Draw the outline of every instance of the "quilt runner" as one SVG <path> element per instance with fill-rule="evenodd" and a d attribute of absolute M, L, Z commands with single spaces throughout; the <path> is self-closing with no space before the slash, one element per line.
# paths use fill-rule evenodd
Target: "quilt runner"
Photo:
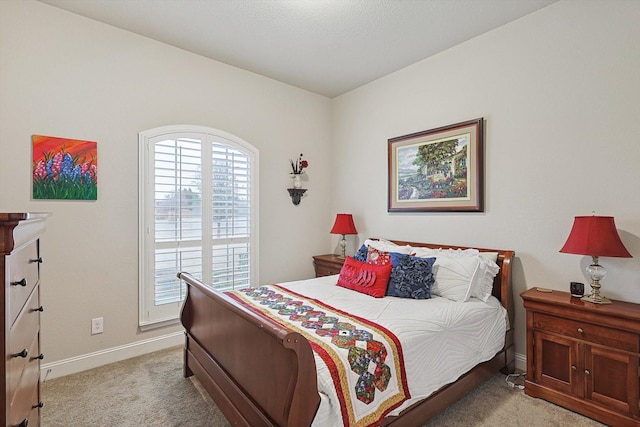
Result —
<path fill-rule="evenodd" d="M 380 325 L 332 307 L 320 301 L 310 298 L 277 285 L 270 285 L 225 292 L 231 297 L 253 311 L 261 314 L 306 337 L 312 348 L 323 360 L 331 373 L 339 401 L 344 426 L 366 427 L 379 425 L 384 416 L 410 398 L 405 371 L 401 345 L 396 336 Z"/>

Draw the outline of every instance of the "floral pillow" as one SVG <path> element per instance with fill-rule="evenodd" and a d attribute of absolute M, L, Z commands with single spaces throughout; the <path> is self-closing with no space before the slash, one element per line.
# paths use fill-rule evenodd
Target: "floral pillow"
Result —
<path fill-rule="evenodd" d="M 391 263 L 391 259 L 390 252 L 383 251 L 369 246 L 366 261 L 367 263 L 377 265 L 385 265 Z"/>
<path fill-rule="evenodd" d="M 392 267 L 391 264 L 383 265 L 376 265 L 358 261 L 351 257 L 347 257 L 339 275 L 337 285 L 349 289 L 379 298 L 384 297 L 386 292 Z"/>
<path fill-rule="evenodd" d="M 427 299 L 431 298 L 431 288 L 434 282 L 434 278 L 432 268 L 436 258 L 423 258 L 392 252 L 390 256 L 392 267 L 390 278 L 387 288 L 386 295 L 404 298 L 423 299 Z"/>

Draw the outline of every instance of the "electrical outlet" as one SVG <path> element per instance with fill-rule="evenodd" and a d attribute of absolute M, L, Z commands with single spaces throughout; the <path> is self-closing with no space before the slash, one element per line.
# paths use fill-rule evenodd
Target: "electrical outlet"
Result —
<path fill-rule="evenodd" d="M 100 318 L 96 318 L 92 319 L 91 324 L 91 335 L 94 335 L 103 333 L 103 328 L 104 324 L 103 319 L 101 316 Z"/>

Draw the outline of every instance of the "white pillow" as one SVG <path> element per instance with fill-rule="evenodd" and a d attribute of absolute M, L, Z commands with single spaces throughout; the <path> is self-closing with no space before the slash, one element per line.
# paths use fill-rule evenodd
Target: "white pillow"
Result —
<path fill-rule="evenodd" d="M 472 248 L 464 249 L 450 249 L 438 248 L 436 249 L 424 247 L 412 247 L 412 253 L 416 256 L 423 257 L 446 256 L 454 256 L 467 255 L 471 256 L 478 255 L 488 259 L 494 262 L 497 262 L 498 252 L 481 252 L 477 249 Z"/>
<path fill-rule="evenodd" d="M 398 245 L 390 241 L 381 239 L 377 240 L 365 239 L 364 245 L 368 247 L 372 247 L 380 251 L 387 252 L 394 252 L 404 254 L 411 254 L 412 250 L 411 246 L 407 245 L 403 246 Z"/>
<path fill-rule="evenodd" d="M 500 269 L 496 262 L 487 257 L 483 256 L 481 252 L 479 256 L 479 263 L 477 272 L 473 279 L 472 286 L 471 296 L 486 302 L 492 294 L 494 278 L 498 273 Z M 496 254 L 496 260 L 497 258 L 497 252 Z"/>
<path fill-rule="evenodd" d="M 432 290 L 432 294 L 437 295 L 456 301 L 464 302 L 474 297 L 486 302 L 492 293 L 493 280 L 500 269 L 495 262 L 498 254 L 494 252 L 480 252 L 475 249 L 435 249 L 418 247 L 412 249 L 412 253 L 420 257 L 437 257 L 434 266 L 434 276 L 435 280 Z"/>

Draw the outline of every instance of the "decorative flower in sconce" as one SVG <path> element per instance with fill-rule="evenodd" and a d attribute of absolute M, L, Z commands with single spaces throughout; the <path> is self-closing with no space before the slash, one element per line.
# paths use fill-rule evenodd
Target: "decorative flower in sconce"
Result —
<path fill-rule="evenodd" d="M 303 154 L 301 153 L 299 157 L 296 161 L 290 160 L 290 162 L 292 170 L 292 174 L 294 175 L 298 175 L 304 173 L 304 169 L 308 167 L 309 164 L 308 161 L 303 159 Z"/>
<path fill-rule="evenodd" d="M 300 202 L 302 196 L 307 189 L 302 189 L 302 184 L 300 176 L 309 165 L 308 161 L 303 159 L 303 154 L 301 153 L 298 158 L 294 161 L 290 159 L 290 163 L 292 171 L 290 174 L 293 179 L 293 188 L 288 189 L 294 205 L 298 205 Z"/>

